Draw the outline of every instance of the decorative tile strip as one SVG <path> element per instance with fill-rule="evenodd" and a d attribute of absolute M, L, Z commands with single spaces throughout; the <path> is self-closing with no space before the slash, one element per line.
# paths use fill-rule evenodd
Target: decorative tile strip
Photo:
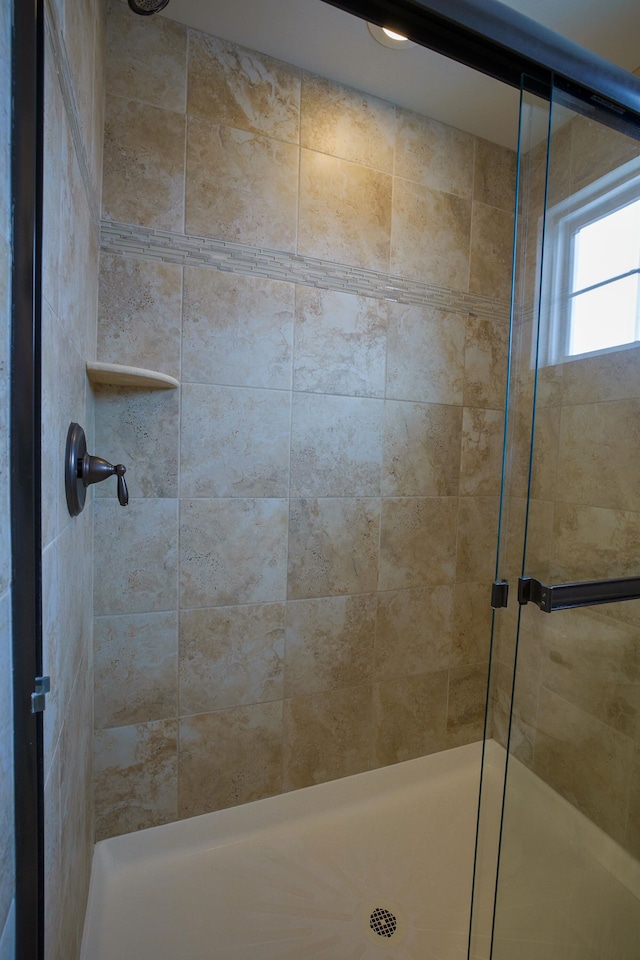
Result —
<path fill-rule="evenodd" d="M 106 252 L 174 263 L 185 266 L 215 268 L 221 271 L 256 276 L 407 304 L 425 305 L 455 313 L 468 313 L 496 320 L 507 321 L 509 317 L 509 302 L 458 291 L 434 284 L 325 260 L 321 260 L 290 253 L 201 237 L 180 234 L 111 221 L 101 220 L 101 248 Z"/>
<path fill-rule="evenodd" d="M 63 36 L 57 23 L 57 14 L 52 0 L 47 0 L 45 22 L 49 50 L 59 80 L 63 102 L 74 148 L 87 198 L 91 216 L 92 226 L 98 232 L 100 215 L 99 207 L 92 179 L 90 164 L 81 130 L 81 126 L 69 63 Z"/>

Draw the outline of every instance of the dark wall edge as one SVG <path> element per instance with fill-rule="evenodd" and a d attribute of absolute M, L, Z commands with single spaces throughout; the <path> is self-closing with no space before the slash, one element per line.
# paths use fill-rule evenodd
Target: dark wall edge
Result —
<path fill-rule="evenodd" d="M 35 678 L 42 673 L 41 532 L 40 375 L 43 94 L 43 0 L 13 0 L 11 193 L 13 217 L 12 232 L 12 275 L 10 449 L 12 572 L 12 617 L 16 871 L 16 960 L 43 960 L 43 945 L 44 913 L 43 772 L 42 715 L 30 712 Z"/>

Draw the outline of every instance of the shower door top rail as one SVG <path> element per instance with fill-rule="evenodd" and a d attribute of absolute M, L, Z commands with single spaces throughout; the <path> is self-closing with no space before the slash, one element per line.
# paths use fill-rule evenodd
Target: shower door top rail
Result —
<path fill-rule="evenodd" d="M 498 0 L 324 0 L 324 2 L 369 21 L 396 31 L 426 47 L 513 86 L 520 87 L 523 75 L 541 85 L 538 95 L 550 99 L 551 84 L 561 87 L 582 101 L 587 114 L 598 111 L 600 122 L 623 129 L 631 136 L 639 139 L 638 118 L 640 111 L 640 78 L 515 10 Z"/>

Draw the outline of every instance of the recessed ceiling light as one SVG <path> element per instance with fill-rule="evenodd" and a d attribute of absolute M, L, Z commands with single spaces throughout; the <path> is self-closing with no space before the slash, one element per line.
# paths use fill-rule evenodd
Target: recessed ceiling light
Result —
<path fill-rule="evenodd" d="M 391 39 L 404 42 L 409 39 L 405 36 L 395 32 L 385 27 L 382 28 L 385 35 Z"/>
<path fill-rule="evenodd" d="M 374 24 L 367 22 L 367 26 L 372 37 L 379 43 L 387 48 L 396 49 L 409 49 L 416 44 L 402 35 L 388 28 L 382 28 Z"/>

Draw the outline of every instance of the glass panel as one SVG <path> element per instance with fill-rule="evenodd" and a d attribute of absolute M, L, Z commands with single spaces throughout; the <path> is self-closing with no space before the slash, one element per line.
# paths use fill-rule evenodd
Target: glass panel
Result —
<path fill-rule="evenodd" d="M 534 307 L 538 300 L 536 281 L 542 249 L 547 141 L 550 113 L 549 102 L 523 90 L 521 105 L 518 158 L 516 251 L 514 278 L 515 299 L 511 317 L 509 380 L 507 403 L 505 455 L 503 461 L 500 519 L 496 579 L 510 581 L 512 594 L 508 606 L 493 612 L 490 688 L 483 758 L 481 794 L 477 837 L 470 945 L 470 957 L 479 960 L 489 956 L 493 917 L 504 780 L 506 772 L 506 745 L 508 737 L 518 609 L 513 586 L 522 568 L 522 547 L 525 530 L 529 454 L 534 388 L 534 371 L 531 350 Z"/>
<path fill-rule="evenodd" d="M 532 604 L 521 607 L 515 639 L 517 663 L 507 742 L 508 759 L 491 960 L 572 960 L 630 960 L 637 957 L 640 931 L 640 605 L 635 601 L 545 614 Z M 524 573 L 547 584 L 637 575 L 640 571 L 637 546 L 640 534 L 640 458 L 638 448 L 640 413 L 640 347 L 631 343 L 627 348 L 540 366 L 535 377 L 532 455 L 530 464 Z M 559 333 L 550 324 L 561 239 L 549 211 L 561 203 L 574 207 L 585 187 L 621 169 L 640 152 L 638 141 L 582 115 L 578 104 L 557 93 L 549 148 L 546 222 L 538 329 L 532 338 L 543 357 L 550 357 L 547 340 Z M 601 323 L 607 325 L 615 312 L 611 284 L 603 288 Z"/>

